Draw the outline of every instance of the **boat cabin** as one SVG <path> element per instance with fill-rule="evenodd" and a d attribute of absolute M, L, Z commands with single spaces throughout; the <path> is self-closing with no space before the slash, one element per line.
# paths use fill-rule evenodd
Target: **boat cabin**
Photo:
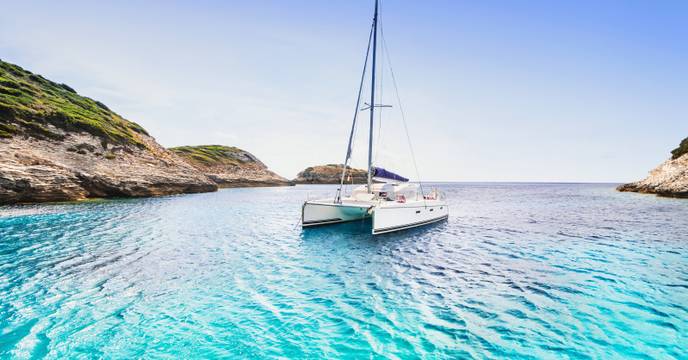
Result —
<path fill-rule="evenodd" d="M 417 184 L 401 183 L 375 183 L 371 185 L 372 193 L 368 193 L 366 185 L 357 187 L 352 192 L 351 197 L 357 200 L 364 201 L 382 200 L 402 202 L 419 200 L 419 187 Z"/>

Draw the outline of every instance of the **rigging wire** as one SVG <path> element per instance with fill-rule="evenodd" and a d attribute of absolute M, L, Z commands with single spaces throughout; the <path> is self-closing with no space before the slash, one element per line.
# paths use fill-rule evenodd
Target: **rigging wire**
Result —
<path fill-rule="evenodd" d="M 405 115 L 399 94 L 397 82 L 395 77 L 391 61 L 391 57 L 389 53 L 384 35 L 383 29 L 381 27 L 380 32 L 383 48 L 387 54 L 386 59 L 388 63 L 397 101 L 401 113 L 402 121 L 406 135 L 413 163 L 420 188 L 423 198 L 424 206 L 427 206 L 422 183 L 418 169 L 416 160 L 407 125 Z"/>
<path fill-rule="evenodd" d="M 361 126 L 367 124 L 364 122 L 362 123 L 357 121 L 353 128 L 353 132 L 351 149 L 352 149 L 349 157 L 350 163 L 354 161 L 354 157 L 360 155 L 360 148 L 358 154 L 356 148 L 361 130 Z M 353 167 L 351 166 L 346 170 L 350 180 L 348 184 L 344 181 L 343 185 L 344 191 L 349 185 L 354 186 L 354 177 L 351 175 Z M 369 88 L 369 84 L 365 81 L 364 81 L 361 88 L 361 97 L 359 98 L 359 102 L 362 101 Z M 359 112 L 363 110 L 359 110 Z"/>
<path fill-rule="evenodd" d="M 356 131 L 356 124 L 359 111 L 361 96 L 364 83 L 370 50 L 373 33 L 376 24 L 374 23 L 371 27 L 369 35 L 369 39 L 366 52 L 366 56 L 364 61 L 364 65 L 361 77 L 355 111 L 354 113 L 353 120 L 347 151 L 343 168 L 340 182 L 340 186 L 337 191 L 335 198 L 335 202 L 341 201 L 341 193 L 344 186 L 344 180 L 346 175 L 347 169 L 347 165 L 351 156 L 352 151 L 353 139 L 354 135 Z"/>
<path fill-rule="evenodd" d="M 357 141 L 360 125 L 359 123 L 356 123 L 353 128 L 353 132 L 351 146 L 351 152 L 349 156 L 349 160 L 352 161 L 356 147 Z M 350 169 L 345 168 L 344 170 L 348 173 L 351 180 L 349 184 L 349 185 L 353 185 L 353 177 L 351 173 Z M 345 180 L 342 184 L 345 190 L 347 188 L 347 184 Z M 361 91 L 362 95 L 365 91 L 366 87 L 367 86 L 363 85 L 362 92 Z M 346 167 L 349 164 L 345 164 Z M 346 173 L 345 176 L 346 178 Z"/>
<path fill-rule="evenodd" d="M 351 144 L 351 150 L 349 156 L 349 163 L 353 162 L 355 154 L 359 136 L 361 126 L 361 122 L 357 122 L 352 126 L 353 132 Z M 358 99 L 356 104 L 360 106 L 360 103 L 363 99 L 368 90 L 369 86 L 366 80 L 368 79 L 363 80 L 359 91 L 360 93 L 359 99 Z M 350 182 L 347 185 L 346 181 L 342 183 L 343 187 L 344 194 L 346 189 L 349 185 L 354 186 L 354 177 L 351 175 L 353 167 L 350 165 L 345 170 L 348 174 Z M 365 78 L 367 72 L 363 72 L 363 77 Z M 367 125 L 364 121 L 362 125 Z M 363 111 L 359 109 L 359 112 Z"/>

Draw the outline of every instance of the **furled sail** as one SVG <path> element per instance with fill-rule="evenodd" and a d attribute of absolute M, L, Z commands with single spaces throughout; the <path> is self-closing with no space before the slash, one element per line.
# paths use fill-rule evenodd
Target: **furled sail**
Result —
<path fill-rule="evenodd" d="M 373 170 L 373 177 L 378 178 L 398 181 L 401 182 L 407 182 L 410 180 L 409 179 L 401 176 L 385 169 L 384 168 L 374 167 Z"/>

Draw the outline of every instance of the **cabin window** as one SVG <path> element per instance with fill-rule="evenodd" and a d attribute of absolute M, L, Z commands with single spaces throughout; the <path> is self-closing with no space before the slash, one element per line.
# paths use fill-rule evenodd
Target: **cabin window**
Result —
<path fill-rule="evenodd" d="M 430 211 L 433 211 L 435 209 L 431 208 Z"/>
<path fill-rule="evenodd" d="M 416 214 L 418 214 L 422 211 L 418 210 L 417 209 Z"/>
<path fill-rule="evenodd" d="M 440 209 L 443 209 L 443 207 L 440 207 Z"/>

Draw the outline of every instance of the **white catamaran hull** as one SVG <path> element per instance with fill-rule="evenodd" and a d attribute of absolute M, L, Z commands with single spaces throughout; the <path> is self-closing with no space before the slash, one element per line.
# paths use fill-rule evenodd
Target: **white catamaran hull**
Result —
<path fill-rule="evenodd" d="M 435 201 L 428 201 L 425 206 L 421 201 L 418 205 L 410 204 L 396 204 L 389 206 L 379 206 L 374 209 L 372 233 L 379 234 L 402 230 L 425 225 L 448 219 L 448 207 L 445 202 Z"/>
<path fill-rule="evenodd" d="M 386 202 L 362 202 L 356 201 L 340 203 L 335 203 L 325 200 L 320 201 L 308 201 L 303 204 L 302 211 L 302 226 L 307 227 L 361 220 L 372 216 L 372 234 L 379 234 L 402 230 L 425 225 L 448 219 L 448 206 L 444 201 L 436 200 L 420 201 L 408 203 Z"/>
<path fill-rule="evenodd" d="M 337 204 L 330 202 L 307 201 L 303 204 L 302 213 L 302 226 L 305 227 L 338 223 L 359 220 L 363 219 L 370 216 L 370 210 L 372 205 L 368 204 Z"/>

